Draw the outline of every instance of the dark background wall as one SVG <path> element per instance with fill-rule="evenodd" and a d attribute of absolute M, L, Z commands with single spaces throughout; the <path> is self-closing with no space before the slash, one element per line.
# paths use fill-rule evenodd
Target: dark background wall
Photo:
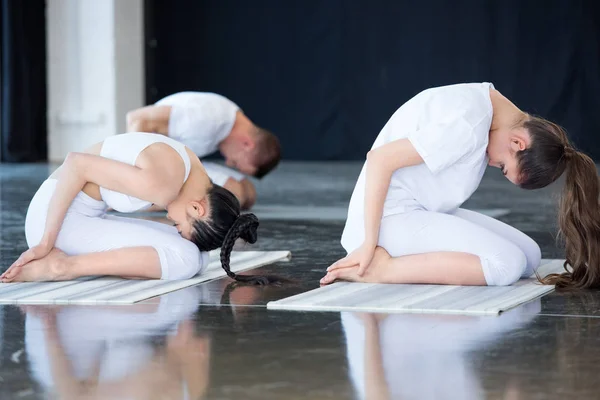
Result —
<path fill-rule="evenodd" d="M 524 110 L 552 119 L 568 129 L 575 144 L 596 158 L 600 158 L 600 3 L 592 0 L 270 0 L 238 1 L 234 0 L 172 1 L 147 0 L 147 94 L 149 103 L 169 93 L 184 90 L 214 91 L 226 95 L 239 104 L 253 120 L 279 134 L 287 159 L 322 160 L 361 159 L 386 121 L 401 104 L 418 92 L 429 87 L 461 82 L 489 81 Z"/>
<path fill-rule="evenodd" d="M 46 90 L 46 43 L 45 0 L 37 0 L 17 1 L 13 0 L 0 0 L 0 162 L 30 162 L 41 161 L 47 159 Z"/>

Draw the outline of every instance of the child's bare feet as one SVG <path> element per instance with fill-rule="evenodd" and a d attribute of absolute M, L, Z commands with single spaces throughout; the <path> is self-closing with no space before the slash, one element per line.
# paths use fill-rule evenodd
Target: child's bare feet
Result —
<path fill-rule="evenodd" d="M 11 276 L 2 278 L 3 283 L 15 282 L 42 281 L 51 281 L 64 280 L 68 279 L 65 275 L 66 270 L 65 263 L 68 255 L 55 248 L 47 255 L 40 259 L 32 261 L 19 268 Z"/>

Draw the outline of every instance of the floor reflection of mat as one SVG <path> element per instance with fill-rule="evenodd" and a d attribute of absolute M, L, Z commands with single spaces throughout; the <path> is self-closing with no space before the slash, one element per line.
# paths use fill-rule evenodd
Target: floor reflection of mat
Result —
<path fill-rule="evenodd" d="M 220 264 L 218 251 L 212 251 L 208 268 L 202 275 L 186 280 L 173 281 L 153 280 L 131 280 L 107 277 L 91 277 L 73 281 L 57 282 L 32 282 L 0 284 L 0 304 L 108 304 L 112 305 L 123 304 L 130 304 L 187 287 L 226 276 Z M 250 251 L 233 252 L 231 256 L 231 271 L 238 272 L 289 259 L 291 253 L 287 251 L 272 251 L 268 252 Z"/>
<path fill-rule="evenodd" d="M 276 310 L 377 312 L 382 313 L 425 313 L 477 315 L 486 314 L 496 315 L 553 291 L 554 287 L 539 284 L 535 278 L 521 280 L 513 285 L 504 287 L 459 286 L 441 285 L 403 285 L 356 283 L 340 282 L 284 299 L 268 303 L 267 308 Z M 544 260 L 538 272 L 543 276 L 553 272 L 562 272 L 563 260 Z"/>
<path fill-rule="evenodd" d="M 347 216 L 347 207 L 300 206 L 270 205 L 256 205 L 250 212 L 255 213 L 260 220 L 305 220 L 328 221 L 345 221 Z M 505 209 L 479 209 L 472 211 L 476 211 L 494 218 L 498 218 L 509 214 L 511 210 Z M 147 213 L 119 214 L 117 215 L 140 217 L 140 216 L 157 217 L 161 217 L 165 216 L 165 212 L 149 212 Z"/>

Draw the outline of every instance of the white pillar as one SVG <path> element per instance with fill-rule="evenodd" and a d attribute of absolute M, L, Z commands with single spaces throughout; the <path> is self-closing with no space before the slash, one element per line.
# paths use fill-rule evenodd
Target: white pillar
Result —
<path fill-rule="evenodd" d="M 125 132 L 125 116 L 127 111 L 144 105 L 144 51 L 143 0 L 47 0 L 48 104 L 48 131 L 49 161 L 61 162 L 68 152 L 81 150 L 111 135 Z"/>

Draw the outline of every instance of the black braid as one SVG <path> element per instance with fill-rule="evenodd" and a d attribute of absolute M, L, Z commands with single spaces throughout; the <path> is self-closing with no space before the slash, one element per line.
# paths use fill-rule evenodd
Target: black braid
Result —
<path fill-rule="evenodd" d="M 258 219 L 254 214 L 248 213 L 239 216 L 229 230 L 225 237 L 221 247 L 220 258 L 222 267 L 229 277 L 237 281 L 257 285 L 265 285 L 283 282 L 280 278 L 269 276 L 247 275 L 238 275 L 231 271 L 230 266 L 230 256 L 235 243 L 238 238 L 241 238 L 247 242 L 252 244 L 256 242 L 257 238 L 257 229 L 259 225 Z"/>

